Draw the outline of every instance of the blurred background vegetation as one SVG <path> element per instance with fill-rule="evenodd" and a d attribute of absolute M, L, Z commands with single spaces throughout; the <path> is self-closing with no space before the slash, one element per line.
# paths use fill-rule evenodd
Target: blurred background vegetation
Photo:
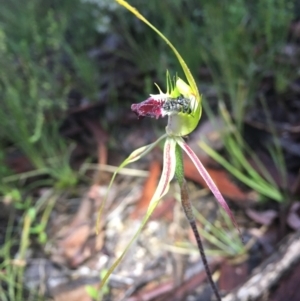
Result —
<path fill-rule="evenodd" d="M 87 145 L 80 164 L 75 159 L 78 146 L 83 134 L 71 134 L 70 125 L 78 114 L 87 114 L 88 118 L 94 118 L 108 134 L 107 145 L 112 149 L 117 147 L 116 133 L 129 128 L 134 117 L 130 112 L 130 104 L 144 100 L 149 93 L 155 93 L 153 81 L 164 87 L 165 71 L 182 74 L 175 58 L 165 44 L 147 27 L 111 0 L 73 0 L 29 1 L 11 0 L 2 2 L 0 12 L 0 189 L 2 204 L 8 204 L 17 211 L 9 214 L 10 219 L 0 225 L 0 272 L 0 282 L 4 290 L 0 290 L 0 300 L 23 300 L 22 272 L 24 266 L 10 265 L 12 258 L 25 259 L 30 237 L 38 233 L 39 242 L 42 246 L 47 239 L 45 230 L 51 204 L 38 207 L 34 192 L 37 187 L 54 187 L 55 191 L 71 190 L 86 179 L 80 168 L 84 161 L 96 161 L 95 144 Z M 266 168 L 260 175 L 247 164 L 246 155 L 255 158 L 255 152 L 244 140 L 245 120 L 263 121 L 273 138 L 268 148 L 270 156 L 279 168 L 282 182 L 287 181 L 286 162 L 277 131 L 276 111 L 288 106 L 284 100 L 294 97 L 295 93 L 292 89 L 297 83 L 299 90 L 299 28 L 295 29 L 299 16 L 300 1 L 272 0 L 251 1 L 241 0 L 158 0 L 148 1 L 132 0 L 131 3 L 168 37 L 177 48 L 190 68 L 203 94 L 204 118 L 221 119 L 229 130 L 222 134 L 226 163 L 214 150 L 203 144 L 203 149 L 245 185 L 261 194 L 261 198 L 284 202 L 287 188 L 274 182 Z M 300 121 L 288 119 L 282 121 L 295 126 Z M 263 116 L 253 118 L 249 112 L 258 112 Z M 160 123 L 156 131 L 163 131 L 164 124 Z M 21 241 L 15 241 L 16 237 L 22 235 Z M 37 215 L 44 217 L 36 222 Z"/>

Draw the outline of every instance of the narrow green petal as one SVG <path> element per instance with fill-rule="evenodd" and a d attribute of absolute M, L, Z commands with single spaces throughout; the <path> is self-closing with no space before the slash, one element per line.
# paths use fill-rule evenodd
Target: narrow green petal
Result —
<path fill-rule="evenodd" d="M 114 263 L 110 268 L 102 280 L 99 287 L 100 291 L 102 289 L 109 277 L 114 270 L 119 264 L 127 252 L 130 247 L 136 239 L 140 233 L 142 229 L 150 217 L 152 213 L 158 204 L 160 199 L 168 192 L 169 188 L 169 184 L 174 176 L 175 172 L 176 160 L 175 153 L 176 141 L 172 138 L 167 138 L 165 143 L 164 150 L 164 156 L 163 169 L 161 177 L 156 190 L 151 200 L 145 216 L 144 217 L 137 231 L 133 237 L 130 241 L 121 255 Z"/>
<path fill-rule="evenodd" d="M 98 233 L 100 222 L 101 215 L 107 199 L 108 194 L 110 190 L 116 176 L 119 172 L 122 169 L 127 165 L 138 160 L 147 154 L 163 139 L 167 137 L 167 134 L 165 134 L 159 138 L 153 143 L 142 147 L 132 152 L 121 164 L 114 173 L 111 179 L 106 195 L 103 200 L 99 209 L 97 218 L 96 229 L 96 233 Z"/>

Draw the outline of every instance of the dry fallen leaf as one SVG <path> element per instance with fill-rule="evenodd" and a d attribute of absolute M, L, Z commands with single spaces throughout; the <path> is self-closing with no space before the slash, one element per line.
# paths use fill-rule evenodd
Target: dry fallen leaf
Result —
<path fill-rule="evenodd" d="M 297 202 L 293 203 L 289 211 L 287 218 L 287 223 L 291 228 L 295 230 L 299 230 L 300 228 L 300 202 Z"/>
<path fill-rule="evenodd" d="M 54 297 L 54 301 L 92 301 L 92 299 L 88 294 L 86 290 L 85 286 L 81 286 L 71 290 L 59 293 L 58 295 Z"/>
<path fill-rule="evenodd" d="M 151 199 L 156 189 L 157 185 L 161 172 L 161 168 L 160 164 L 158 160 L 153 160 L 150 165 L 149 172 L 149 176 L 145 182 L 142 195 L 140 199 L 137 203 L 135 210 L 132 212 L 131 217 L 135 219 L 139 219 L 146 211 L 150 202 Z"/>
<path fill-rule="evenodd" d="M 271 225 L 274 220 L 278 215 L 278 211 L 277 213 L 276 211 L 271 209 L 269 210 L 262 211 L 260 212 L 253 209 L 246 209 L 246 214 L 254 221 L 262 225 Z"/>

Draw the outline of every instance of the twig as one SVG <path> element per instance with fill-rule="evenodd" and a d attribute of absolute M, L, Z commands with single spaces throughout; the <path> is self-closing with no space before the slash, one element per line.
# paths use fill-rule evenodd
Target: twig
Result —
<path fill-rule="evenodd" d="M 294 267 L 296 263 L 300 261 L 300 232 L 298 232 L 290 236 L 282 243 L 277 252 L 273 254 L 264 262 L 257 268 L 254 271 L 252 275 L 247 282 L 246 282 L 239 288 L 235 292 L 231 293 L 224 298 L 223 301 L 241 301 L 256 300 L 271 289 L 275 285 L 288 269 Z"/>

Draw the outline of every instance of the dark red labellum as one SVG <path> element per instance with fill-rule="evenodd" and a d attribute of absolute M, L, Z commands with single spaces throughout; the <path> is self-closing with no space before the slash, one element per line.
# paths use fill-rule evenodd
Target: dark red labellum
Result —
<path fill-rule="evenodd" d="M 165 103 L 161 100 L 156 100 L 151 97 L 146 100 L 140 103 L 131 105 L 131 110 L 139 117 L 154 117 L 157 119 L 162 116 L 163 103 Z"/>

